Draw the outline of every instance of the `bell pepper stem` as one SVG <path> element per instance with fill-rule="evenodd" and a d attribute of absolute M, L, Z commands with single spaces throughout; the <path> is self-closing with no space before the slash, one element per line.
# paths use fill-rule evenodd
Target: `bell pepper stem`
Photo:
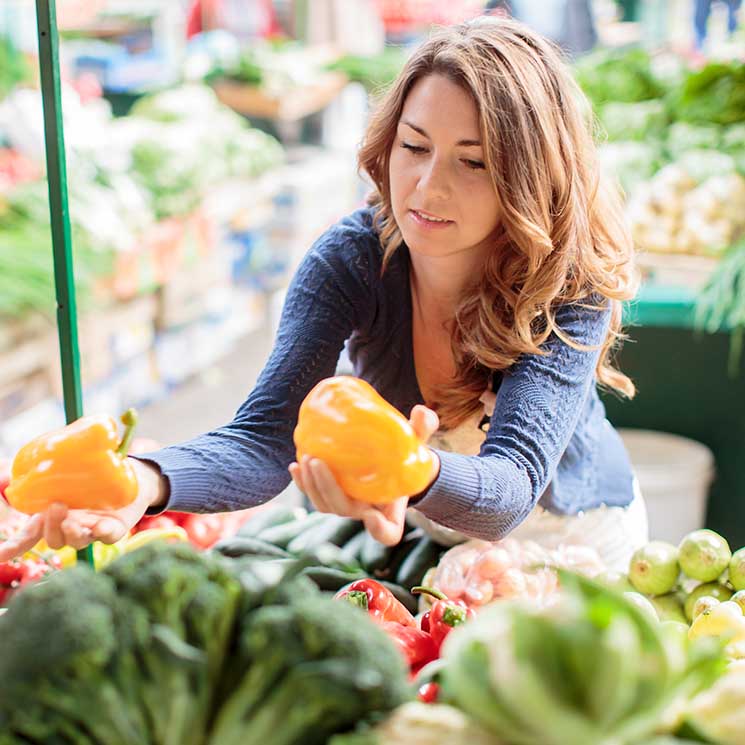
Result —
<path fill-rule="evenodd" d="M 369 601 L 366 593 L 362 591 L 350 591 L 344 598 L 350 603 L 365 610 L 369 610 Z"/>
<path fill-rule="evenodd" d="M 423 586 L 416 586 L 411 589 L 411 593 L 416 595 L 419 594 L 423 594 L 428 595 L 437 599 L 447 601 L 449 598 L 443 593 L 435 588 Z"/>
<path fill-rule="evenodd" d="M 129 408 L 121 417 L 121 422 L 126 427 L 121 441 L 116 451 L 120 456 L 125 457 L 129 450 L 138 418 L 138 415 L 135 409 Z"/>

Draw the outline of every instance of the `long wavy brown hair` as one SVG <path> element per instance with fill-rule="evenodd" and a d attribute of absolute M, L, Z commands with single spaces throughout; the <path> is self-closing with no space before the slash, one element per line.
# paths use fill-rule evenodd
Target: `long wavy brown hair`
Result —
<path fill-rule="evenodd" d="M 376 189 L 370 200 L 376 207 L 376 223 L 384 253 L 384 268 L 403 240 L 392 213 L 389 178 L 389 160 L 404 102 L 414 83 L 428 74 L 441 74 L 461 86 L 471 95 L 477 107 L 486 165 L 497 194 L 501 218 L 494 244 L 478 281 L 461 300 L 453 319 L 451 340 L 457 372 L 454 382 L 439 390 L 434 402 L 444 428 L 453 427 L 480 409 L 479 399 L 493 370 L 506 370 L 524 354 L 544 354 L 541 346 L 553 332 L 574 348 L 583 348 L 561 332 L 555 321 L 556 309 L 564 303 L 583 302 L 598 308 L 610 302 L 612 322 L 601 348 L 596 373 L 600 384 L 630 398 L 636 392 L 631 380 L 612 365 L 612 354 L 621 338 L 622 301 L 633 298 L 638 284 L 631 239 L 624 222 L 619 191 L 601 178 L 595 147 L 595 122 L 589 104 L 577 86 L 557 47 L 516 21 L 489 18 L 435 31 L 412 55 L 373 113 L 359 155 L 359 168 L 370 176 Z"/>

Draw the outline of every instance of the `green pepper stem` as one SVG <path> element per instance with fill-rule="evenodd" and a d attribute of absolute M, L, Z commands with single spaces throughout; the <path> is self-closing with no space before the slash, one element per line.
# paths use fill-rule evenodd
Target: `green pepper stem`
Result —
<path fill-rule="evenodd" d="M 126 427 L 121 441 L 116 451 L 119 455 L 123 457 L 127 455 L 134 433 L 138 418 L 138 415 L 135 409 L 129 408 L 121 417 L 121 422 Z"/>
<path fill-rule="evenodd" d="M 449 598 L 443 593 L 435 588 L 424 586 L 416 586 L 411 589 L 411 594 L 423 594 L 431 596 L 437 599 L 447 601 Z"/>
<path fill-rule="evenodd" d="M 344 598 L 350 603 L 365 610 L 369 610 L 369 603 L 367 594 L 363 591 L 350 591 Z"/>

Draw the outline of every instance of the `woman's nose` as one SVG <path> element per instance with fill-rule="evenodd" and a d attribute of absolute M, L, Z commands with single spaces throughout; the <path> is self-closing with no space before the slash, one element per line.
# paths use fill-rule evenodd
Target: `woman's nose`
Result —
<path fill-rule="evenodd" d="M 427 163 L 419 180 L 418 189 L 427 197 L 433 199 L 446 199 L 450 197 L 451 193 L 448 170 L 445 163 L 433 156 Z"/>

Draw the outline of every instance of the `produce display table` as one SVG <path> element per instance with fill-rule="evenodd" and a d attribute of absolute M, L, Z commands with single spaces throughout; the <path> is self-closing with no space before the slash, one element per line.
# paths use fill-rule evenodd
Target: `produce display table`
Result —
<path fill-rule="evenodd" d="M 728 365 L 731 337 L 729 333 L 708 334 L 695 329 L 695 293 L 690 286 L 644 283 L 637 299 L 627 306 L 626 321 L 630 338 L 617 357 L 619 366 L 636 384 L 639 393 L 632 402 L 610 395 L 603 396 L 609 418 L 615 426 L 663 431 L 691 438 L 708 446 L 714 454 L 716 462 L 716 479 L 710 491 L 707 526 L 722 533 L 736 546 L 745 543 L 745 378 L 741 368 L 737 376 L 730 375 Z"/>

